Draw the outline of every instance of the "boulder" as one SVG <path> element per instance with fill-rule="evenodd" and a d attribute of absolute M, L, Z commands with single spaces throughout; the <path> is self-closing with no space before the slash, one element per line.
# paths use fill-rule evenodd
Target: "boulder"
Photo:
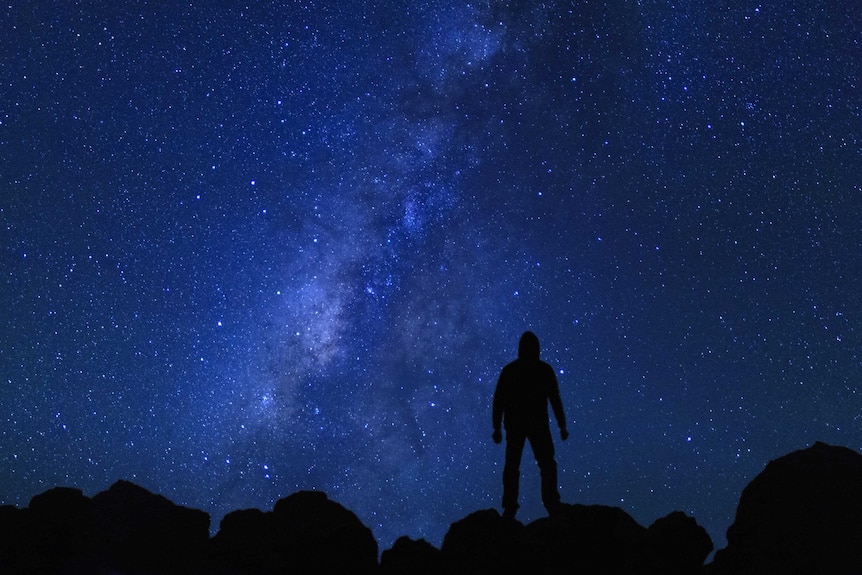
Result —
<path fill-rule="evenodd" d="M 26 559 L 25 553 L 30 542 L 30 526 L 26 511 L 11 505 L 2 505 L 0 509 L 0 573 L 16 573 L 23 572 Z"/>
<path fill-rule="evenodd" d="M 424 539 L 414 540 L 405 535 L 396 540 L 392 548 L 384 551 L 381 556 L 380 575 L 434 575 L 448 572 L 442 552 Z"/>
<path fill-rule="evenodd" d="M 111 565 L 122 571 L 154 573 L 187 573 L 189 569 L 196 568 L 209 543 L 209 515 L 205 512 L 180 506 L 133 483 L 121 480 L 112 485 L 109 489 L 94 496 L 92 502 L 102 530 L 106 535 Z"/>
<path fill-rule="evenodd" d="M 355 514 L 327 497 L 326 493 L 314 491 L 301 491 L 278 501 L 271 513 L 253 509 L 234 511 L 225 516 L 212 543 L 213 555 L 217 560 L 213 572 L 227 574 L 271 575 L 285 573 L 375 573 L 378 566 L 377 558 L 378 546 L 369 528 L 363 525 Z"/>
<path fill-rule="evenodd" d="M 698 525 L 695 519 L 688 517 L 684 512 L 676 511 L 655 521 L 648 529 L 649 544 L 653 563 L 657 572 L 667 575 L 678 575 L 695 574 L 700 572 L 706 559 L 713 549 L 713 542 L 704 528 Z"/>
<path fill-rule="evenodd" d="M 844 447 L 833 446 L 818 442 L 811 447 L 791 453 L 773 461 L 744 489 L 739 502 L 734 522 L 727 532 L 728 547 L 717 552 L 710 569 L 712 573 L 729 574 L 769 573 L 796 574 L 828 573 L 832 575 L 862 573 L 862 454 Z"/>
<path fill-rule="evenodd" d="M 183 573 L 198 567 L 209 540 L 209 516 L 203 512 L 180 507 L 129 482 L 122 481 L 91 499 L 75 488 L 57 487 L 33 497 L 26 509 L 4 507 L 0 515 L 0 567 L 3 573 L 75 574 L 84 573 L 95 575 L 106 573 L 166 574 Z"/>
<path fill-rule="evenodd" d="M 370 529 L 363 525 L 355 514 L 336 502 L 329 500 L 325 493 L 317 491 L 300 491 L 276 502 L 273 511 L 274 530 L 280 544 L 284 550 L 286 559 L 292 571 L 318 572 L 325 573 L 348 572 L 359 574 L 375 572 L 378 566 L 378 545 Z"/>
<path fill-rule="evenodd" d="M 66 487 L 55 487 L 32 498 L 27 509 L 20 513 L 23 540 L 19 550 L 24 563 L 33 569 L 47 573 L 57 573 L 71 571 L 99 571 L 104 562 L 105 548 L 107 542 L 92 502 L 78 489 Z"/>
<path fill-rule="evenodd" d="M 647 565 L 647 530 L 620 508 L 600 505 L 562 504 L 559 512 L 553 516 L 537 520 L 527 526 L 526 533 L 537 564 L 542 565 L 544 573 L 569 573 L 574 572 L 586 574 L 625 573 L 644 573 Z"/>
<path fill-rule="evenodd" d="M 623 573 L 634 575 L 681 575 L 699 573 L 712 547 L 711 540 L 702 527 L 682 513 L 676 512 L 655 522 L 648 531 L 620 508 L 600 505 L 561 504 L 559 510 L 549 517 L 539 519 L 525 526 L 516 521 L 502 518 L 495 510 L 478 511 L 453 524 L 444 539 L 442 549 L 444 570 L 424 571 L 428 573 L 499 573 L 516 572 L 554 574 L 592 574 Z"/>
<path fill-rule="evenodd" d="M 213 569 L 217 573 L 244 573 L 266 575 L 283 572 L 286 561 L 282 548 L 279 544 L 275 531 L 272 512 L 264 512 L 258 509 L 245 509 L 231 512 L 222 519 L 219 530 L 212 541 L 213 555 L 216 560 Z"/>
<path fill-rule="evenodd" d="M 451 568 L 453 573 L 476 574 L 534 572 L 535 564 L 529 548 L 523 538 L 524 527 L 520 522 L 502 517 L 496 510 L 487 509 L 474 512 L 463 519 L 452 524 L 444 537 L 441 548 L 445 561 Z"/>

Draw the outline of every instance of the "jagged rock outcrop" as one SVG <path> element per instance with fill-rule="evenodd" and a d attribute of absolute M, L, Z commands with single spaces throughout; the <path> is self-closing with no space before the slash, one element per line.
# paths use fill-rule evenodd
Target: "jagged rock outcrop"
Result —
<path fill-rule="evenodd" d="M 213 538 L 212 550 L 215 561 L 214 572 L 224 574 L 329 573 L 371 574 L 377 570 L 378 545 L 370 530 L 362 524 L 355 514 L 327 497 L 324 492 L 302 491 L 278 501 L 271 513 L 257 510 L 242 510 L 229 513 L 220 524 L 220 532 Z"/>
<path fill-rule="evenodd" d="M 414 540 L 407 536 L 402 536 L 395 541 L 392 548 L 384 551 L 381 556 L 380 575 L 434 575 L 449 572 L 441 551 L 432 545 L 424 539 Z"/>
<path fill-rule="evenodd" d="M 320 492 L 302 491 L 278 501 L 272 511 L 249 509 L 235 511 L 225 516 L 215 537 L 209 538 L 209 517 L 205 512 L 179 506 L 134 484 L 122 480 L 90 499 L 77 489 L 59 486 L 33 497 L 26 509 L 0 505 L 0 574 L 167 575 L 193 573 L 203 575 L 270 575 L 306 572 L 396 575 L 409 574 L 557 573 L 655 575 L 841 574 L 862 573 L 862 454 L 847 448 L 818 444 L 774 460 L 743 490 L 733 526 L 727 531 L 728 547 L 718 552 L 712 564 L 702 565 L 712 548 L 712 540 L 694 519 L 676 511 L 645 528 L 617 507 L 563 504 L 555 515 L 524 525 L 491 509 L 477 511 L 452 524 L 439 550 L 424 540 L 402 537 L 378 559 L 378 546 L 370 530 L 353 513 Z"/>
<path fill-rule="evenodd" d="M 653 564 L 657 566 L 657 571 L 666 575 L 681 575 L 699 572 L 705 561 L 714 548 L 712 540 L 704 528 L 698 525 L 696 520 L 679 511 L 675 511 L 664 517 L 657 520 L 649 527 L 647 532 Z"/>
<path fill-rule="evenodd" d="M 208 537 L 209 516 L 201 511 L 181 507 L 134 484 L 122 480 L 90 499 L 77 489 L 58 487 L 33 497 L 28 508 L 0 507 L 0 573 L 166 575 L 192 573 L 207 575 L 270 575 L 305 572 L 397 575 L 422 574 L 535 572 L 546 573 L 599 573 L 620 572 L 649 575 L 697 573 L 712 544 L 697 523 L 681 514 L 671 514 L 646 530 L 619 508 L 563 504 L 559 514 L 526 525 L 501 517 L 496 510 L 479 510 L 452 524 L 439 550 L 425 541 L 402 537 L 377 561 L 377 544 L 370 530 L 360 522 L 356 515 L 320 492 L 302 491 L 278 501 L 271 512 L 249 509 L 234 511 L 225 516 L 215 537 Z"/>
<path fill-rule="evenodd" d="M 198 565 L 201 556 L 209 544 L 210 516 L 202 511 L 180 506 L 131 482 L 121 480 L 115 483 L 107 490 L 99 493 L 92 498 L 92 506 L 99 521 L 106 547 L 106 554 L 112 567 L 125 572 L 143 571 L 149 573 L 188 573 Z"/>
<path fill-rule="evenodd" d="M 30 543 L 29 527 L 26 519 L 27 511 L 10 505 L 0 506 L 0 573 L 23 573 L 26 559 L 27 547 Z"/>
<path fill-rule="evenodd" d="M 653 575 L 678 575 L 699 573 L 704 561 L 712 549 L 712 543 L 705 530 L 683 514 L 676 513 L 660 520 L 648 529 L 640 525 L 620 508 L 597 505 L 563 505 L 555 516 L 539 519 L 525 526 L 516 521 L 504 519 L 494 510 L 479 511 L 452 525 L 443 542 L 442 550 L 447 572 L 460 573 L 498 573 L 502 572 L 603 574 L 618 573 Z"/>
<path fill-rule="evenodd" d="M 85 573 L 96 575 L 111 573 L 162 574 L 186 573 L 200 564 L 200 559 L 209 543 L 209 515 L 203 512 L 182 507 L 129 482 L 121 481 L 91 499 L 77 489 L 65 487 L 54 488 L 33 497 L 27 509 L 4 507 L 0 513 L 0 573 L 70 574 Z"/>
<path fill-rule="evenodd" d="M 320 492 L 299 492 L 277 502 L 273 511 L 243 510 L 232 512 L 223 519 L 219 533 L 211 540 L 209 536 L 210 516 L 202 511 L 181 507 L 128 481 L 120 481 L 90 499 L 77 489 L 58 486 L 34 497 L 27 508 L 0 506 L 0 574 L 70 575 L 75 574 L 101 575 L 114 574 L 144 575 L 203 574 L 225 575 L 290 573 L 303 572 L 370 574 L 378 571 L 377 544 L 370 530 L 360 522 L 356 515 Z"/>
<path fill-rule="evenodd" d="M 12 551 L 13 561 L 20 567 L 31 567 L 33 572 L 48 573 L 61 573 L 68 569 L 98 571 L 105 568 L 105 545 L 106 535 L 90 499 L 84 496 L 80 490 L 66 487 L 55 487 L 32 498 L 28 507 L 19 514 L 17 528 L 22 539 L 21 546 Z"/>
<path fill-rule="evenodd" d="M 451 573 L 475 574 L 496 573 L 526 573 L 533 572 L 534 559 L 523 537 L 524 526 L 520 522 L 502 518 L 496 510 L 487 509 L 475 512 L 452 524 L 443 541 L 441 550 Z"/>
<path fill-rule="evenodd" d="M 733 524 L 727 531 L 728 547 L 719 551 L 709 569 L 710 574 L 746 575 L 755 573 L 810 574 L 827 574 L 834 575 L 862 573 L 862 453 L 818 442 L 813 447 L 791 453 L 773 461 L 743 490 Z"/>
<path fill-rule="evenodd" d="M 212 556 L 214 560 L 214 572 L 227 574 L 254 573 L 265 575 L 279 572 L 285 561 L 274 532 L 272 514 L 258 509 L 245 509 L 231 512 L 224 517 L 220 523 L 220 529 L 213 539 L 212 546 Z"/>

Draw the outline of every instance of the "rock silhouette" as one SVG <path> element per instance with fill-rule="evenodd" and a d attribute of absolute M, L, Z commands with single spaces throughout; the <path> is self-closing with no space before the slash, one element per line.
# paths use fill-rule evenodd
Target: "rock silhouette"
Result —
<path fill-rule="evenodd" d="M 381 575 L 434 575 L 446 572 L 446 564 L 442 556 L 442 552 L 424 539 L 414 540 L 405 535 L 396 540 L 392 548 L 384 551 L 381 556 L 380 571 Z"/>
<path fill-rule="evenodd" d="M 127 481 L 119 481 L 108 490 L 91 499 L 84 496 L 80 490 L 66 487 L 56 487 L 33 497 L 28 508 L 22 510 L 6 507 L 0 515 L 0 572 L 5 573 L 63 574 L 142 573 L 174 574 L 185 573 L 198 566 L 209 542 L 209 516 L 205 512 L 182 507 Z"/>
<path fill-rule="evenodd" d="M 696 573 L 705 560 L 713 549 L 713 543 L 705 529 L 697 524 L 694 518 L 688 517 L 684 513 L 677 511 L 655 521 L 648 529 L 648 535 L 654 564 L 660 566 L 664 575 L 681 575 L 687 573 Z"/>
<path fill-rule="evenodd" d="M 29 507 L 17 517 L 22 520 L 17 529 L 9 525 L 22 536 L 21 547 L 10 550 L 17 555 L 15 563 L 21 566 L 32 565 L 35 572 L 53 573 L 68 568 L 82 571 L 88 568 L 95 569 L 101 565 L 105 549 L 105 535 L 90 499 L 85 497 L 80 490 L 66 487 L 56 487 L 32 498 Z M 7 525 L 3 531 L 7 533 Z"/>
<path fill-rule="evenodd" d="M 212 572 L 225 575 L 242 574 L 311 573 L 375 573 L 378 566 L 378 547 L 371 531 L 363 525 L 355 514 L 328 498 L 324 492 L 301 491 L 277 502 L 272 512 L 264 512 L 255 509 L 235 511 L 227 515 L 220 524 L 220 530 L 213 539 L 212 553 L 217 562 Z"/>
<path fill-rule="evenodd" d="M 89 499 L 75 488 L 57 487 L 33 497 L 27 509 L 0 505 L 0 573 L 51 575 L 146 575 L 179 574 L 224 575 L 310 573 L 408 574 L 559 573 L 657 575 L 779 573 L 861 573 L 862 561 L 862 455 L 849 449 L 819 444 L 774 460 L 743 491 L 734 523 L 728 531 L 728 544 L 708 566 L 703 564 L 712 549 L 712 540 L 694 519 L 676 511 L 643 528 L 619 507 L 563 504 L 555 514 L 525 525 L 489 509 L 474 512 L 451 525 L 439 550 L 426 541 L 402 537 L 378 559 L 378 547 L 370 530 L 351 512 L 321 492 L 301 491 L 278 501 L 271 512 L 254 509 L 237 510 L 225 516 L 216 535 L 210 539 L 208 514 L 181 506 L 124 480 Z"/>
<path fill-rule="evenodd" d="M 530 548 L 526 544 L 523 534 L 524 526 L 519 522 L 501 517 L 496 510 L 488 509 L 475 512 L 452 524 L 442 543 L 441 550 L 445 560 L 452 573 L 530 573 L 533 560 Z"/>
<path fill-rule="evenodd" d="M 107 546 L 107 556 L 112 567 L 124 571 L 142 570 L 153 573 L 187 573 L 196 566 L 202 553 L 209 544 L 210 516 L 205 512 L 176 505 L 160 495 L 156 495 L 128 481 L 118 481 L 107 490 L 96 495 L 92 500 L 95 514 L 100 522 L 104 540 Z"/>
<path fill-rule="evenodd" d="M 658 521 L 648 529 L 640 525 L 620 508 L 598 505 L 563 505 L 553 516 L 537 520 L 525 526 L 516 521 L 501 517 L 494 509 L 477 512 L 452 525 L 443 542 L 442 549 L 444 560 L 452 573 L 568 573 L 576 569 L 578 573 L 589 574 L 626 573 L 648 575 L 698 573 L 712 548 L 711 540 L 703 528 L 678 511 Z"/>
<path fill-rule="evenodd" d="M 862 454 L 849 449 L 817 442 L 812 447 L 791 453 L 770 462 L 762 472 L 743 490 L 734 522 L 727 532 L 728 547 L 717 552 L 709 573 L 742 575 L 753 573 L 810 574 L 825 573 L 832 575 L 862 573 Z"/>

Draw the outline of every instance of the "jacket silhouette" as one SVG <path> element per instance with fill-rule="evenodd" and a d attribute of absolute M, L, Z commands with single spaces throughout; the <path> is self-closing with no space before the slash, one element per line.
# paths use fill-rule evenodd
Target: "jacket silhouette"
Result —
<path fill-rule="evenodd" d="M 493 398 L 492 418 L 494 431 L 492 437 L 496 444 L 502 441 L 501 425 L 506 429 L 506 451 L 503 475 L 503 516 L 513 518 L 518 508 L 520 469 L 520 463 L 525 442 L 529 441 L 535 458 L 540 469 L 542 501 L 549 514 L 555 513 L 560 504 L 557 480 L 557 465 L 554 458 L 555 452 L 549 424 L 548 403 L 552 407 L 563 441 L 568 438 L 565 416 L 555 372 L 549 364 L 541 360 L 539 340 L 534 333 L 527 331 L 520 337 L 518 359 L 506 365 L 501 371 Z"/>

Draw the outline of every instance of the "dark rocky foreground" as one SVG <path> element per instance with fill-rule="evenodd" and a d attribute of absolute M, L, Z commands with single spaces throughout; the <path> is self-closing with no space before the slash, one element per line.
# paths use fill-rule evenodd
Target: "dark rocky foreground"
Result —
<path fill-rule="evenodd" d="M 691 518 L 677 511 L 644 528 L 618 507 L 565 505 L 558 514 L 526 524 L 502 518 L 495 510 L 479 510 L 452 524 L 439 549 L 420 539 L 400 538 L 378 557 L 378 546 L 370 530 L 350 511 L 320 492 L 301 491 L 277 502 L 272 511 L 238 510 L 225 516 L 215 537 L 209 537 L 210 516 L 202 511 L 182 507 L 124 480 L 89 499 L 77 489 L 58 487 L 34 497 L 27 508 L 0 507 L 0 573 L 128 575 L 195 574 L 217 575 L 314 573 L 407 574 L 557 573 L 658 575 L 691 574 L 719 575 L 757 573 L 862 573 L 862 455 L 849 449 L 819 443 L 773 461 L 743 492 L 734 523 L 728 531 L 728 548 L 718 551 L 712 564 L 703 565 L 714 545 L 704 530 Z"/>

